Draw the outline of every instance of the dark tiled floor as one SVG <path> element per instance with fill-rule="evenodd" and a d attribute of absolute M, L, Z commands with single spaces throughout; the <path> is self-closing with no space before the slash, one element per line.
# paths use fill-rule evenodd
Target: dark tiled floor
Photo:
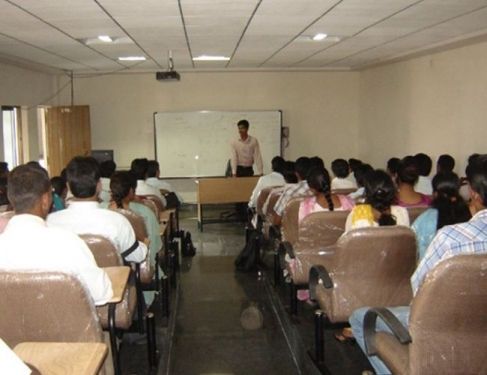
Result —
<path fill-rule="evenodd" d="M 183 260 L 180 287 L 180 297 L 171 359 L 172 363 L 170 373 L 180 375 L 216 374 L 220 375 L 275 374 L 299 374 L 281 328 L 276 319 L 267 294 L 264 280 L 255 274 L 236 274 L 233 265 L 235 257 L 244 245 L 244 232 L 242 224 L 205 224 L 204 233 L 199 233 L 196 229 L 196 221 L 190 218 L 182 219 L 182 226 L 192 232 L 197 254 L 192 260 Z M 241 312 L 253 302 L 258 306 L 263 315 L 263 328 L 253 331 L 245 330 L 240 323 Z"/>

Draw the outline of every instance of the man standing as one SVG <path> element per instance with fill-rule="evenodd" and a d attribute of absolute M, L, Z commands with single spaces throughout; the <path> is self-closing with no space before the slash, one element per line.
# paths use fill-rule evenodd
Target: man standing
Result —
<path fill-rule="evenodd" d="M 240 120 L 237 125 L 240 137 L 239 139 L 232 141 L 231 146 L 231 158 L 230 160 L 233 178 L 234 177 L 254 176 L 253 164 L 255 163 L 257 171 L 257 175 L 262 175 L 263 171 L 263 164 L 259 144 L 256 138 L 248 135 L 249 123 L 247 120 Z"/>

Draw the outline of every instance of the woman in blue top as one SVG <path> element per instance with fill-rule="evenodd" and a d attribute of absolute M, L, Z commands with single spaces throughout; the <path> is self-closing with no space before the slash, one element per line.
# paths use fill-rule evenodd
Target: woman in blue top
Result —
<path fill-rule="evenodd" d="M 432 180 L 433 192 L 433 200 L 430 208 L 423 212 L 413 223 L 412 228 L 416 234 L 418 250 L 418 261 L 421 261 L 430 243 L 438 230 L 444 226 L 467 221 L 472 217 L 467 204 L 459 194 L 460 180 L 458 176 L 452 172 L 444 172 L 436 175 Z"/>

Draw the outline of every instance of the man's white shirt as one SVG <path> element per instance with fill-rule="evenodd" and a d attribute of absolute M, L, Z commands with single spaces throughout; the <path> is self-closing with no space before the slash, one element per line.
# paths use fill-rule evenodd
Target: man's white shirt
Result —
<path fill-rule="evenodd" d="M 71 201 L 66 209 L 49 214 L 47 220 L 49 225 L 60 227 L 71 231 L 77 234 L 94 234 L 103 236 L 109 239 L 114 245 L 120 253 L 132 247 L 136 240 L 134 231 L 129 221 L 122 215 L 112 210 L 101 208 L 97 202 L 91 201 Z M 124 258 L 128 261 L 141 262 L 146 258 L 147 252 L 147 246 L 143 243 L 138 241 L 138 247 L 129 255 Z"/>
<path fill-rule="evenodd" d="M 76 235 L 70 231 L 50 226 L 40 217 L 28 214 L 20 214 L 11 218 L 0 238 L 0 269 L 7 270 L 58 271 L 76 275 L 88 290 L 96 305 L 102 305 L 109 301 L 113 294 L 111 282 L 106 273 L 96 265 L 95 259 L 86 244 Z"/>

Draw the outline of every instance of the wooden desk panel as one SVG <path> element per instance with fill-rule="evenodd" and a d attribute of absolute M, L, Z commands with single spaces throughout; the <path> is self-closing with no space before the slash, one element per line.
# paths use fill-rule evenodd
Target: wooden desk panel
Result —
<path fill-rule="evenodd" d="M 218 177 L 216 178 L 206 178 L 197 180 L 197 195 L 198 217 L 198 224 L 201 231 L 204 223 L 202 208 L 203 204 L 222 204 L 231 203 L 248 202 L 259 177 Z"/>
<path fill-rule="evenodd" d="M 103 343 L 65 343 L 43 342 L 29 342 L 19 344 L 14 348 L 14 352 L 25 362 L 35 367 L 41 374 L 60 375 L 94 375 L 98 373 L 108 352 L 107 346 Z"/>
<path fill-rule="evenodd" d="M 223 178 L 206 178 L 197 180 L 197 200 L 198 204 L 218 204 L 227 203 L 248 202 L 259 177 L 225 177 Z"/>
<path fill-rule="evenodd" d="M 112 299 L 107 303 L 118 303 L 122 301 L 127 284 L 130 273 L 130 267 L 126 266 L 120 266 L 116 267 L 104 267 L 103 269 L 107 274 L 112 284 L 113 294 Z"/>

